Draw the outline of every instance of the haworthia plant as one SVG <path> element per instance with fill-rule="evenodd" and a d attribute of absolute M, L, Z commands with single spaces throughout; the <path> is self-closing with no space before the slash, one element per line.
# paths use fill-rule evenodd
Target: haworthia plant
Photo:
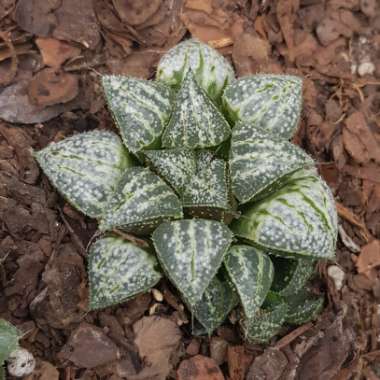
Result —
<path fill-rule="evenodd" d="M 0 379 L 5 379 L 4 369 L 3 367 L 4 363 L 10 355 L 13 352 L 19 348 L 19 344 L 18 344 L 20 337 L 21 339 L 21 334 L 17 328 L 7 321 L 3 319 L 0 319 Z"/>
<path fill-rule="evenodd" d="M 105 131 L 82 133 L 51 144 L 34 155 L 52 183 L 65 198 L 83 213 L 98 220 L 100 236 L 90 245 L 88 259 L 91 310 L 118 304 L 156 285 L 163 274 L 167 276 L 192 314 L 192 327 L 200 326 L 203 333 L 211 334 L 236 306 L 245 337 L 250 341 L 262 343 L 279 333 L 283 324 L 299 324 L 315 317 L 323 306 L 323 297 L 317 298 L 305 290 L 317 259 L 333 259 L 337 234 L 337 216 L 331 191 L 318 175 L 312 159 L 298 147 L 289 142 L 296 128 L 301 111 L 302 79 L 287 75 L 254 75 L 236 80 L 232 67 L 215 49 L 192 39 L 183 42 L 164 55 L 159 64 L 155 81 L 119 76 L 103 76 L 102 84 L 107 102 L 121 136 Z"/>
<path fill-rule="evenodd" d="M 287 75 L 256 75 L 242 78 L 234 82 L 225 89 L 223 96 L 223 102 L 229 116 L 234 121 L 241 121 L 249 123 L 255 128 L 262 130 L 285 139 L 290 139 L 296 130 L 301 113 L 302 101 L 302 82 L 299 77 Z"/>
<path fill-rule="evenodd" d="M 106 237 L 96 241 L 90 248 L 88 261 L 90 294 L 90 309 L 96 309 L 103 308 L 120 302 L 128 299 L 135 295 L 148 290 L 156 284 L 161 279 L 161 274 L 156 270 L 157 262 L 153 255 L 134 245 L 118 237 Z"/>

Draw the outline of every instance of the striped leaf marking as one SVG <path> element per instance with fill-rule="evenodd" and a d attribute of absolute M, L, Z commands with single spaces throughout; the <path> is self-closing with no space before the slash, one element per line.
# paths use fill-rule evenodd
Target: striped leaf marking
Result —
<path fill-rule="evenodd" d="M 156 79 L 174 87 L 179 87 L 186 75 L 191 69 L 195 74 L 197 82 L 212 99 L 217 100 L 221 95 L 226 85 L 232 82 L 235 77 L 234 71 L 230 63 L 221 55 L 217 51 L 206 44 L 194 39 L 189 39 L 177 45 L 166 53 L 162 58 L 158 65 Z"/>
<path fill-rule="evenodd" d="M 154 232 L 152 238 L 157 254 L 158 258 L 168 277 L 181 293 L 191 310 L 201 299 L 203 295 L 222 263 L 223 259 L 232 240 L 232 232 L 223 224 L 216 221 L 201 219 L 189 219 L 162 223 Z"/>
<path fill-rule="evenodd" d="M 19 346 L 18 342 L 21 337 L 21 333 L 19 332 L 17 328 L 7 321 L 3 319 L 0 319 L 0 367 L 2 367 L 3 363 L 9 356 L 12 352 L 16 350 Z"/>
<path fill-rule="evenodd" d="M 330 259 L 334 257 L 337 234 L 337 217 L 334 200 L 330 190 L 323 180 L 319 177 L 314 170 L 300 170 L 292 175 L 287 183 L 280 190 L 264 199 L 246 208 L 239 219 L 232 224 L 231 228 L 237 236 L 264 248 L 278 255 L 293 258 L 318 258 Z"/>
<path fill-rule="evenodd" d="M 150 150 L 145 151 L 148 163 L 152 168 L 155 171 L 165 180 L 171 185 L 178 194 L 182 194 L 185 187 L 189 182 L 190 178 L 195 174 L 197 165 L 196 154 L 194 151 L 186 149 L 168 149 L 164 150 Z"/>
<path fill-rule="evenodd" d="M 274 278 L 271 290 L 277 293 L 281 296 L 290 297 L 305 287 L 306 284 L 313 274 L 315 270 L 315 261 L 308 259 L 300 259 L 296 260 L 273 256 L 271 257 L 275 270 Z"/>
<path fill-rule="evenodd" d="M 90 296 L 90 309 L 92 310 L 106 307 L 120 303 L 130 298 L 135 295 L 146 291 L 155 285 L 160 280 L 161 274 L 154 268 L 157 264 L 155 257 L 142 249 L 120 238 L 114 237 L 106 237 L 96 241 L 90 248 L 89 252 L 88 265 Z"/>
<path fill-rule="evenodd" d="M 117 228 L 136 233 L 145 233 L 151 231 L 163 220 L 180 218 L 183 216 L 181 202 L 170 187 L 159 177 L 146 168 L 134 167 L 126 170 L 106 208 L 99 225 L 101 231 L 111 230 Z"/>
<path fill-rule="evenodd" d="M 212 147 L 220 144 L 230 136 L 230 127 L 228 123 L 220 112 L 196 82 L 193 74 L 190 69 L 186 75 L 176 98 L 171 119 L 162 136 L 162 143 L 165 148 L 187 148 L 192 149 Z"/>
<path fill-rule="evenodd" d="M 223 95 L 223 103 L 231 119 L 235 121 L 240 120 L 252 124 L 255 128 L 267 131 L 275 136 L 290 140 L 296 130 L 301 113 L 302 103 L 302 81 L 299 77 L 287 75 L 274 75 L 260 74 L 242 78 L 227 86 Z"/>
<path fill-rule="evenodd" d="M 268 255 L 264 254 L 261 250 L 247 245 L 234 245 L 229 250 L 225 258 L 224 263 L 228 273 L 239 295 L 245 316 L 249 320 L 255 316 L 260 307 L 263 303 L 271 286 L 274 274 L 273 265 Z"/>
<path fill-rule="evenodd" d="M 107 102 L 115 120 L 116 124 L 120 131 L 123 141 L 130 151 L 134 153 L 138 152 L 145 148 L 159 145 L 159 139 L 170 117 L 172 106 L 171 104 L 172 98 L 171 90 L 162 84 L 151 81 L 121 76 L 107 75 L 102 77 L 102 84 Z"/>
<path fill-rule="evenodd" d="M 314 162 L 303 150 L 287 141 L 274 138 L 267 134 L 257 130 L 252 125 L 239 123 L 233 128 L 232 137 L 230 159 L 230 165 L 232 188 L 234 194 L 241 203 L 245 203 L 268 193 L 281 186 L 281 182 L 289 175 L 293 173 L 297 170 L 309 166 L 313 166 Z"/>
<path fill-rule="evenodd" d="M 33 154 L 51 182 L 66 199 L 76 208 L 90 217 L 99 217 L 113 192 L 125 169 L 132 165 L 131 160 L 119 137 L 115 134 L 107 131 L 95 131 L 77 134 L 56 143 L 52 143 L 45 148 Z"/>
<path fill-rule="evenodd" d="M 214 330 L 221 325 L 233 308 L 240 302 L 237 294 L 229 280 L 226 278 L 217 274 L 212 280 L 210 284 L 205 291 L 200 301 L 194 305 L 192 311 L 195 317 L 202 325 L 206 330 L 207 334 L 211 335 Z"/>

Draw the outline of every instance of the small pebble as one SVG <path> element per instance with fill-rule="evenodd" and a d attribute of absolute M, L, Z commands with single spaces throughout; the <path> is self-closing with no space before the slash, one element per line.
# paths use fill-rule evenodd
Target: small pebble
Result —
<path fill-rule="evenodd" d="M 328 267 L 327 272 L 329 277 L 333 280 L 335 287 L 338 291 L 342 288 L 345 276 L 345 274 L 343 270 L 339 267 L 336 265 L 332 265 Z"/>
<path fill-rule="evenodd" d="M 358 73 L 360 76 L 371 75 L 374 73 L 375 69 L 375 65 L 371 62 L 362 62 L 358 67 Z"/>
<path fill-rule="evenodd" d="M 23 377 L 29 375 L 33 372 L 35 368 L 36 362 L 32 354 L 26 349 L 21 348 L 16 350 L 11 353 L 8 359 L 8 371 L 11 376 L 19 377 Z"/>
<path fill-rule="evenodd" d="M 153 288 L 152 291 L 153 298 L 158 302 L 162 302 L 164 298 L 162 293 L 157 289 Z"/>

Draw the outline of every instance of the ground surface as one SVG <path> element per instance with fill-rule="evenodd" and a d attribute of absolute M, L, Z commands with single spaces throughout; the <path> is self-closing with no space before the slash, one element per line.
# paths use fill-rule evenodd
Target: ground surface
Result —
<path fill-rule="evenodd" d="M 376 0 L 284 0 L 278 1 L 210 0 L 0 0 L 0 317 L 10 320 L 25 333 L 22 345 L 31 350 L 38 359 L 37 372 L 27 379 L 92 379 L 132 380 L 173 378 L 186 379 L 324 379 L 343 380 L 365 378 L 372 380 L 379 379 L 380 285 L 380 186 L 380 6 Z M 143 295 L 119 307 L 89 314 L 85 312 L 87 292 L 85 264 L 86 247 L 96 228 L 94 221 L 85 218 L 65 204 L 41 173 L 30 152 L 73 133 L 98 128 L 114 128 L 98 86 L 99 73 L 117 73 L 150 78 L 159 58 L 168 48 L 190 34 L 208 42 L 232 60 L 238 75 L 260 72 L 295 73 L 304 77 L 304 115 L 295 141 L 316 158 L 321 173 L 334 191 L 340 218 L 340 234 L 336 267 L 328 269 L 331 264 L 321 263 L 316 288 L 327 293 L 326 310 L 318 320 L 294 330 L 287 330 L 268 347 L 243 345 L 233 316 L 211 339 L 191 337 L 188 314 L 165 282 L 158 286 L 159 292 Z M 344 272 L 343 284 L 329 276 L 333 271 Z"/>

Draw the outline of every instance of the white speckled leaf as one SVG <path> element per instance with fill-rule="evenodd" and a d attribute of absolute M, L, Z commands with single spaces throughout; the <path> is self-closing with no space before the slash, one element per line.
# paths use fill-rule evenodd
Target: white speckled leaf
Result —
<path fill-rule="evenodd" d="M 232 82 L 235 78 L 234 71 L 230 63 L 221 55 L 217 51 L 206 44 L 194 39 L 189 39 L 177 45 L 166 53 L 162 58 L 158 65 L 156 79 L 175 87 L 179 87 L 190 68 L 195 74 L 197 82 L 210 97 L 215 100 L 219 99 L 226 85 Z"/>
<path fill-rule="evenodd" d="M 334 200 L 330 190 L 323 180 L 312 170 L 301 170 L 290 176 L 288 183 L 275 193 L 245 209 L 239 220 L 235 221 L 231 227 L 235 234 L 280 256 L 299 258 L 320 258 L 329 259 L 334 257 L 337 234 L 337 217 Z"/>
<path fill-rule="evenodd" d="M 270 289 L 274 274 L 273 265 L 268 255 L 256 248 L 244 245 L 235 245 L 230 248 L 224 260 L 225 266 L 233 283 L 239 295 L 244 311 L 245 316 L 249 320 L 255 315 L 264 301 Z"/>
<path fill-rule="evenodd" d="M 195 81 L 193 73 L 189 69 L 176 98 L 172 116 L 163 134 L 162 139 L 163 146 L 167 148 L 187 148 L 192 149 L 212 147 L 220 144 L 230 136 L 230 127 L 228 123 L 220 112 Z"/>
<path fill-rule="evenodd" d="M 168 149 L 164 150 L 156 150 L 144 151 L 149 164 L 157 173 L 171 185 L 178 194 L 182 194 L 184 188 L 196 171 L 196 154 L 194 151 L 186 149 Z"/>
<path fill-rule="evenodd" d="M 216 221 L 201 219 L 193 219 L 162 223 L 154 232 L 152 238 L 154 245 L 156 249 L 158 258 L 169 278 L 181 293 L 191 309 L 198 301 L 200 301 L 204 292 L 217 272 L 232 240 L 232 232 L 223 224 Z"/>
<path fill-rule="evenodd" d="M 234 194 L 241 203 L 245 203 L 258 198 L 264 196 L 276 188 L 280 187 L 285 177 L 306 166 L 313 166 L 313 160 L 300 148 L 285 140 L 280 140 L 260 131 L 254 129 L 251 125 L 238 123 L 233 130 L 232 137 L 230 159 L 230 165 L 232 188 Z"/>
<path fill-rule="evenodd" d="M 51 182 L 66 199 L 76 208 L 90 217 L 99 217 L 119 181 L 124 170 L 132 165 L 131 160 L 119 137 L 115 134 L 107 131 L 95 131 L 75 135 L 56 143 L 52 143 L 45 148 L 33 154 Z"/>
<path fill-rule="evenodd" d="M 244 77 L 227 86 L 223 95 L 223 103 L 231 119 L 234 121 L 240 120 L 252 124 L 255 128 L 264 130 L 278 137 L 286 139 L 290 139 L 296 131 L 301 112 L 302 104 L 302 78 L 288 75 L 276 75 L 260 74 L 255 76 Z"/>
<path fill-rule="evenodd" d="M 102 77 L 102 84 L 109 107 L 114 117 L 116 124 L 119 129 L 125 144 L 131 152 L 136 153 L 147 147 L 158 146 L 160 137 L 170 117 L 172 106 L 172 96 L 170 88 L 159 83 L 130 77 L 107 75 Z"/>
<path fill-rule="evenodd" d="M 180 201 L 174 192 L 163 180 L 148 169 L 139 167 L 134 167 L 126 170 L 123 175 L 112 198 L 108 204 L 102 217 L 99 226 L 100 231 L 110 230 L 117 228 L 136 233 L 146 233 L 152 231 L 162 220 L 182 218 L 182 206 Z"/>
<path fill-rule="evenodd" d="M 92 244 L 89 251 L 88 264 L 90 299 L 90 309 L 92 310 L 106 307 L 123 302 L 135 295 L 146 291 L 155 285 L 160 279 L 162 275 L 154 268 L 158 264 L 155 257 L 142 249 L 120 238 L 114 237 L 107 237 L 98 240 Z"/>
<path fill-rule="evenodd" d="M 21 336 L 21 335 L 17 328 L 5 320 L 0 318 L 0 368 L 13 350 L 14 351 L 19 347 L 18 342 Z"/>
<path fill-rule="evenodd" d="M 239 300 L 238 296 L 229 279 L 226 278 L 217 274 L 213 279 L 205 291 L 200 301 L 195 304 L 192 311 L 195 317 L 202 325 L 206 330 L 209 335 L 218 327 L 221 325 L 228 315 L 231 310 L 238 304 Z"/>

